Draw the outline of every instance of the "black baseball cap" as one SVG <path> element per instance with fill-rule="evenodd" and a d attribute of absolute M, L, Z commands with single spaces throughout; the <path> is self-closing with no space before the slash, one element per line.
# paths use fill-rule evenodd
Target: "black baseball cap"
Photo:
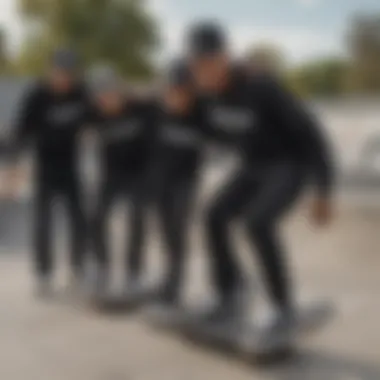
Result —
<path fill-rule="evenodd" d="M 210 21 L 206 21 L 193 25 L 190 29 L 188 34 L 187 43 L 188 51 L 191 56 L 205 56 L 217 54 L 226 50 L 227 46 L 227 38 L 223 27 L 216 22 Z"/>
<path fill-rule="evenodd" d="M 54 68 L 56 68 L 67 71 L 76 71 L 79 67 L 79 58 L 77 54 L 73 50 L 65 48 L 61 48 L 56 50 L 55 50 L 52 55 L 51 64 Z"/>

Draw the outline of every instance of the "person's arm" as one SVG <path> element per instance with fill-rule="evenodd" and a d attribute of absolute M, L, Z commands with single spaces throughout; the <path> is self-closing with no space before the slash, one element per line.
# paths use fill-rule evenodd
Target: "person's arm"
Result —
<path fill-rule="evenodd" d="M 18 158 L 27 145 L 36 135 L 38 125 L 39 100 L 35 90 L 33 89 L 28 91 L 21 101 L 14 119 L 15 121 L 12 129 L 11 138 L 9 142 L 9 158 L 11 163 L 16 162 Z"/>
<path fill-rule="evenodd" d="M 149 202 L 154 195 L 155 190 L 158 182 L 158 178 L 159 174 L 158 169 L 161 156 L 161 146 L 159 137 L 162 117 L 159 104 L 154 100 L 150 100 L 146 105 L 146 113 L 145 117 L 146 129 L 145 127 L 146 134 L 145 138 L 147 148 L 145 153 L 147 154 L 146 160 L 147 164 L 146 173 L 146 196 Z"/>
<path fill-rule="evenodd" d="M 289 135 L 290 139 L 296 143 L 295 148 L 301 151 L 310 164 L 310 168 L 318 193 L 322 196 L 329 196 L 332 190 L 333 180 L 333 162 L 331 149 L 322 128 L 317 120 L 306 108 L 301 101 L 297 99 L 276 81 L 271 79 L 266 79 L 262 86 L 263 98 L 264 101 L 263 106 L 270 122 L 274 123 L 277 127 L 281 128 L 281 132 Z"/>
<path fill-rule="evenodd" d="M 31 139 L 35 136 L 37 127 L 36 120 L 36 116 L 38 104 L 34 90 L 26 93 L 25 97 L 21 100 L 20 105 L 15 116 L 15 121 L 12 130 L 10 139 L 7 143 L 6 161 L 8 165 L 3 182 L 3 185 L 1 189 L 2 195 L 8 198 L 12 198 L 17 195 L 22 181 L 24 177 L 24 171 L 19 161 L 21 154 Z"/>
<path fill-rule="evenodd" d="M 294 149 L 301 151 L 307 163 L 313 181 L 317 191 L 317 199 L 315 203 L 314 213 L 315 219 L 328 219 L 328 210 L 333 188 L 334 176 L 332 151 L 320 125 L 303 104 L 277 82 L 271 79 L 266 79 L 262 86 L 261 90 L 264 102 L 262 105 L 268 118 L 276 127 L 281 128 L 281 133 L 287 134 L 288 138 L 295 143 Z"/>
<path fill-rule="evenodd" d="M 334 162 L 332 150 L 329 140 L 323 128 L 319 123 L 315 116 L 305 110 L 303 110 L 304 123 L 300 135 L 302 142 L 303 140 L 306 153 L 310 159 L 312 178 L 315 185 L 320 196 L 326 197 L 330 197 L 331 195 L 334 183 Z"/>

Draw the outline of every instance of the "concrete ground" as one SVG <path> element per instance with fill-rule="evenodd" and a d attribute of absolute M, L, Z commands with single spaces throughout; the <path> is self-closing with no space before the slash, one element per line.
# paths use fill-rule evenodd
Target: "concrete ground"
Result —
<path fill-rule="evenodd" d="M 326 230 L 317 230 L 308 224 L 306 211 L 301 207 L 285 223 L 284 234 L 292 253 L 292 262 L 296 280 L 297 293 L 300 298 L 327 297 L 334 301 L 338 312 L 335 320 L 311 340 L 305 341 L 298 357 L 286 364 L 270 369 L 259 369 L 194 346 L 188 346 L 171 336 L 156 332 L 143 323 L 137 315 L 112 318 L 96 315 L 89 311 L 58 302 L 42 303 L 32 297 L 28 262 L 25 249 L 12 256 L 3 251 L 0 268 L 0 379 L 5 380 L 215 380 L 231 379 L 238 380 L 272 379 L 277 380 L 376 380 L 380 379 L 380 332 L 378 325 L 380 314 L 380 209 L 357 207 L 348 202 L 341 204 L 337 210 L 335 223 Z M 207 265 L 196 225 L 192 241 L 192 250 L 188 280 L 188 294 L 194 298 L 203 297 L 206 288 Z M 238 230 L 237 242 L 241 249 L 242 260 L 250 271 L 257 273 L 257 267 L 251 258 L 243 237 Z M 155 272 L 156 263 L 160 260 L 159 247 L 156 236 L 152 233 L 149 250 L 149 268 Z"/>

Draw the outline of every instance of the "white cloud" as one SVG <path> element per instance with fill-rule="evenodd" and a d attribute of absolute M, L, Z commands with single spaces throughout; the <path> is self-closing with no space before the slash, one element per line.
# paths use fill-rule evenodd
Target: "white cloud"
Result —
<path fill-rule="evenodd" d="M 7 34 L 9 50 L 13 53 L 16 52 L 22 41 L 23 36 L 23 32 L 22 23 L 17 13 L 17 2 L 13 0 L 0 0 L 0 24 L 2 28 L 4 28 Z"/>
<path fill-rule="evenodd" d="M 239 54 L 244 53 L 245 49 L 255 44 L 264 43 L 268 43 L 276 45 L 284 51 L 290 62 L 297 63 L 317 56 L 333 54 L 342 54 L 340 40 L 335 36 L 328 35 L 318 32 L 314 32 L 306 29 L 296 28 L 264 28 L 266 27 L 257 28 L 245 26 L 237 26 L 231 28 L 232 42 L 235 47 L 235 51 Z"/>

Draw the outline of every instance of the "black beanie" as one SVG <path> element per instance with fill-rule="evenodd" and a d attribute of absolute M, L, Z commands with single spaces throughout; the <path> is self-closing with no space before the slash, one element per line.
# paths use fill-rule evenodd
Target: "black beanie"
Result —
<path fill-rule="evenodd" d="M 193 26 L 189 31 L 187 41 L 189 54 L 193 56 L 212 55 L 221 52 L 225 50 L 227 46 L 227 40 L 223 28 L 218 24 L 214 22 L 203 22 Z"/>

